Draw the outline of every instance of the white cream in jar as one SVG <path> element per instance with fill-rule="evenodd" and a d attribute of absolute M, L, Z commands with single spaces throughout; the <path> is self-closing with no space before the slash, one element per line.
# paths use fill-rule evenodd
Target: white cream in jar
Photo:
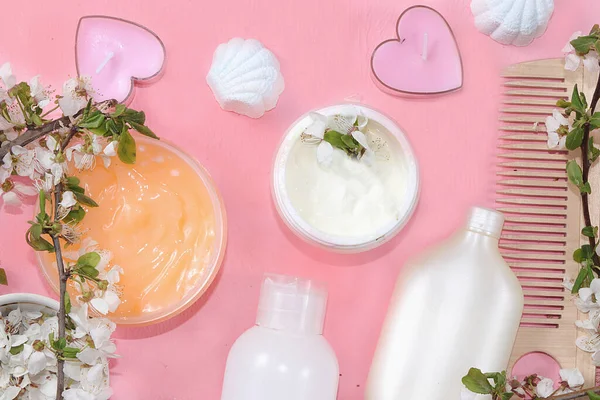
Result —
<path fill-rule="evenodd" d="M 418 174 L 416 162 L 408 141 L 401 130 L 391 119 L 376 111 L 361 105 L 343 104 L 320 109 L 315 112 L 326 116 L 341 115 L 360 115 L 368 123 L 359 130 L 364 133 L 370 152 L 369 157 L 356 158 L 335 147 L 328 163 L 319 162 L 317 156 L 319 140 L 307 141 L 303 134 L 316 119 L 307 113 L 288 130 L 277 153 L 273 175 L 273 190 L 276 206 L 285 223 L 300 237 L 331 249 L 343 251 L 363 251 L 377 246 L 395 235 L 407 221 L 412 213 L 418 197 Z"/>

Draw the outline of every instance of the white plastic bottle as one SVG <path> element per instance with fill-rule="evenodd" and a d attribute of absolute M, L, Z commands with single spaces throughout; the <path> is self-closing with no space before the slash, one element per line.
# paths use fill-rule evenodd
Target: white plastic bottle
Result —
<path fill-rule="evenodd" d="M 262 286 L 256 325 L 240 336 L 231 348 L 227 361 L 221 400 L 336 400 L 339 377 L 338 362 L 335 353 L 322 334 L 327 302 L 327 291 L 313 282 L 291 277 L 275 275 L 267 275 Z"/>
<path fill-rule="evenodd" d="M 499 253 L 498 242 L 504 221 L 503 215 L 493 210 L 477 207 L 472 209 L 466 227 L 437 248 L 406 266 L 402 272 L 393 295 L 368 378 L 365 400 L 459 400 L 463 386 L 460 380 L 472 366 L 487 372 L 503 371 L 507 366 L 523 310 L 524 298 L 519 282 Z"/>

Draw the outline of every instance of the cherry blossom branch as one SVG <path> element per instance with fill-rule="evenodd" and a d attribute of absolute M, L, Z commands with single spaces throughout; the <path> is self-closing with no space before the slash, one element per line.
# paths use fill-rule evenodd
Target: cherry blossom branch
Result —
<path fill-rule="evenodd" d="M 72 117 L 65 116 L 45 124 L 38 128 L 28 129 L 14 140 L 10 142 L 10 145 L 0 148 L 0 161 L 9 151 L 14 145 L 25 146 L 61 128 L 70 126 L 72 122 L 72 118 L 75 119 L 83 113 L 83 110 L 81 110 Z M 97 108 L 101 109 L 113 106 L 117 102 L 114 100 L 107 100 L 98 104 Z M 63 142 L 66 146 L 67 142 Z"/>
<path fill-rule="evenodd" d="M 583 140 L 581 145 L 582 161 L 582 172 L 583 182 L 588 182 L 589 173 L 591 165 L 589 157 L 589 142 L 591 126 L 589 122 L 584 125 L 584 131 Z M 585 226 L 593 226 L 592 224 L 589 205 L 589 197 L 588 193 L 582 191 L 581 194 Z M 600 99 L 600 76 L 597 81 L 595 90 L 591 101 L 590 110 L 591 114 L 593 115 Z M 588 237 L 590 246 L 594 252 L 593 256 L 594 265 L 600 267 L 600 258 L 596 252 L 596 238 L 592 235 Z"/>

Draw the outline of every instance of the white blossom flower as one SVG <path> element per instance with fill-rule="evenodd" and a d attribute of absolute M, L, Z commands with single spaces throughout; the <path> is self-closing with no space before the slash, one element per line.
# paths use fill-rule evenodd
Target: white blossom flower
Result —
<path fill-rule="evenodd" d="M 119 295 L 119 291 L 115 287 L 114 285 L 109 282 L 109 285 L 107 289 L 97 294 L 90 302 L 94 309 L 103 315 L 105 315 L 109 312 L 113 312 L 117 309 L 121 302 Z"/>
<path fill-rule="evenodd" d="M 579 289 L 578 293 L 580 298 L 583 302 L 588 302 L 586 301 L 591 300 L 591 295 L 595 295 L 600 298 L 600 279 L 598 278 L 594 278 L 591 283 L 589 287 L 584 287 Z"/>
<path fill-rule="evenodd" d="M 50 173 L 45 173 L 42 178 L 39 178 L 34 181 L 34 186 L 38 192 L 39 191 L 50 192 L 53 188 L 55 184 L 55 177 Z"/>
<path fill-rule="evenodd" d="M 65 116 L 73 116 L 87 105 L 89 99 L 93 93 L 93 90 L 91 86 L 89 77 L 80 77 L 78 78 L 71 78 L 63 84 L 63 92 L 62 97 L 58 99 L 58 103 Z"/>
<path fill-rule="evenodd" d="M 0 196 L 3 200 L 4 204 L 17 207 L 22 204 L 22 199 L 27 196 L 32 196 L 37 195 L 37 191 L 34 187 L 28 186 L 22 183 L 9 181 L 7 180 L 4 185 L 0 188 Z M 5 192 L 4 187 L 8 181 L 12 183 L 8 186 L 10 187 Z"/>
<path fill-rule="evenodd" d="M 554 392 L 554 383 L 551 379 L 547 378 L 542 378 L 538 383 L 536 387 L 536 393 L 539 397 L 544 398 L 550 397 Z"/>
<path fill-rule="evenodd" d="M 60 162 L 57 158 L 56 152 L 60 150 L 60 145 L 56 139 L 52 136 L 47 136 L 45 142 L 47 149 L 40 146 L 35 148 L 36 162 L 36 167 L 40 173 L 50 173 L 53 178 L 53 184 L 57 185 L 67 171 L 67 166 L 65 162 Z"/>
<path fill-rule="evenodd" d="M 34 150 L 29 150 L 19 145 L 12 146 L 11 151 L 6 154 L 3 159 L 3 168 L 10 170 L 14 170 L 19 176 L 33 177 L 35 170 L 34 162 L 35 154 Z"/>
<path fill-rule="evenodd" d="M 35 375 L 39 373 L 45 369 L 47 361 L 45 353 L 38 351 L 34 351 L 29 358 L 28 363 L 28 373 Z"/>
<path fill-rule="evenodd" d="M 566 138 L 566 134 L 560 133 L 559 132 L 560 129 L 570 131 L 572 128 L 571 122 L 559 111 L 555 109 L 552 116 L 548 116 L 545 123 L 548 134 L 548 147 L 551 149 L 556 149 L 561 150 L 565 149 Z"/>
<path fill-rule="evenodd" d="M 569 40 L 569 41 L 562 50 L 565 55 L 565 69 L 572 71 L 576 71 L 579 67 L 582 61 L 586 69 L 592 73 L 596 74 L 600 71 L 600 67 L 598 54 L 594 51 L 591 51 L 587 54 L 582 56 L 578 55 L 575 49 L 570 42 L 582 36 L 582 32 L 578 31 L 573 34 Z"/>
<path fill-rule="evenodd" d="M 570 389 L 575 389 L 583 386 L 584 382 L 584 378 L 580 371 L 576 368 L 571 369 L 561 369 L 559 373 L 562 380 L 563 381 L 568 383 Z"/>
<path fill-rule="evenodd" d="M 36 100 L 38 106 L 42 109 L 46 107 L 50 102 L 48 91 L 45 87 L 41 84 L 39 75 L 32 77 L 29 83 L 31 92 L 31 96 Z"/>
<path fill-rule="evenodd" d="M 2 80 L 7 90 L 10 89 L 15 86 L 16 82 L 16 78 L 12 73 L 12 68 L 10 63 L 7 62 L 0 66 L 0 77 Z"/>

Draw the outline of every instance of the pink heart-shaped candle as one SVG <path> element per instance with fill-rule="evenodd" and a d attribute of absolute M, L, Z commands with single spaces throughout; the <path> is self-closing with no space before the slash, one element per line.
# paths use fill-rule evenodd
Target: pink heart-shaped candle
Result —
<path fill-rule="evenodd" d="M 453 32 L 444 17 L 438 11 L 426 6 L 414 6 L 404 11 L 397 21 L 397 39 L 390 39 L 377 46 L 372 55 L 371 62 L 372 73 L 375 81 L 381 89 L 389 93 L 399 95 L 436 95 L 450 92 L 460 89 L 463 84 L 463 70 L 461 56 Z"/>
<path fill-rule="evenodd" d="M 87 16 L 80 19 L 77 30 L 75 50 L 76 54 L 76 63 L 78 75 L 91 77 L 91 84 L 95 92 L 94 97 L 96 101 L 115 99 L 120 102 L 128 103 L 133 99 L 134 82 L 147 82 L 159 76 L 165 63 L 165 48 L 159 37 L 147 28 L 132 22 L 117 18 L 104 16 Z"/>

